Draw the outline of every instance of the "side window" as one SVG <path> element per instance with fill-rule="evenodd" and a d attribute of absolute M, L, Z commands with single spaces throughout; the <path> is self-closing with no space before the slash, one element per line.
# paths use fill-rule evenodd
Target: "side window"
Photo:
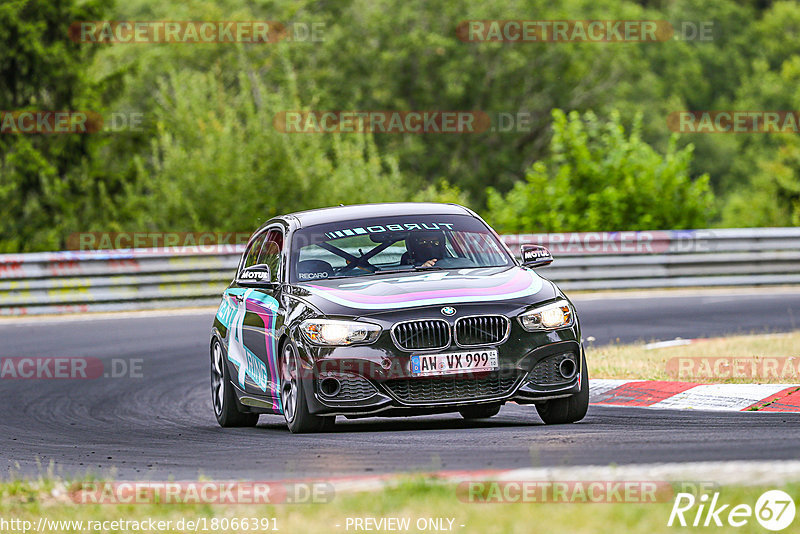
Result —
<path fill-rule="evenodd" d="M 279 273 L 282 247 L 283 245 L 283 233 L 279 230 L 269 230 L 266 235 L 266 239 L 261 248 L 257 263 L 269 265 L 272 281 L 279 281 Z"/>
<path fill-rule="evenodd" d="M 265 234 L 260 234 L 262 235 L 258 236 L 246 253 L 245 260 L 242 266 L 244 268 L 249 267 L 258 263 L 257 261 L 258 257 L 266 236 Z"/>

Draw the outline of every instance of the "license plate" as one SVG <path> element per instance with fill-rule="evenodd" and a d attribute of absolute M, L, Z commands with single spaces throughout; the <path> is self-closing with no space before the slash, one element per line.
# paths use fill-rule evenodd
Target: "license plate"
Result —
<path fill-rule="evenodd" d="M 411 376 L 431 376 L 470 372 L 478 372 L 493 371 L 498 369 L 498 351 L 493 349 L 440 354 L 411 355 Z"/>

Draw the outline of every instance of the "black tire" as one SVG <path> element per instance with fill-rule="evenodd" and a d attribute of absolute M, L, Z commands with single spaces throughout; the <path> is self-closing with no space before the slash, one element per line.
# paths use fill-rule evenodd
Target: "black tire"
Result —
<path fill-rule="evenodd" d="M 498 414 L 501 408 L 501 404 L 487 404 L 483 405 L 468 406 L 459 409 L 459 412 L 463 418 L 468 420 L 477 419 L 488 419 Z"/>
<path fill-rule="evenodd" d="M 537 412 L 544 423 L 549 425 L 554 424 L 564 424 L 577 422 L 584 418 L 587 412 L 589 403 L 589 384 L 588 371 L 586 363 L 585 356 L 582 355 L 581 362 L 581 388 L 580 392 L 567 398 L 551 400 L 543 403 L 536 404 Z"/>
<path fill-rule="evenodd" d="M 296 347 L 291 341 L 286 341 L 281 349 L 280 368 L 280 393 L 282 410 L 289 429 L 292 433 L 311 433 L 320 432 L 332 429 L 335 424 L 335 416 L 319 416 L 309 413 L 305 393 L 310 379 L 301 379 L 299 371 L 299 360 Z"/>
<path fill-rule="evenodd" d="M 211 381 L 212 403 L 217 421 L 221 427 L 251 427 L 256 425 L 259 418 L 258 414 L 239 412 L 238 402 L 230 378 L 227 364 L 224 359 L 221 344 L 215 337 L 211 346 Z"/>

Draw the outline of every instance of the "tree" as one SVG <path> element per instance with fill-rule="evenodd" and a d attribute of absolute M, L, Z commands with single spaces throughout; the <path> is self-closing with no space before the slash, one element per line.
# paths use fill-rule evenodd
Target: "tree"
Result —
<path fill-rule="evenodd" d="M 488 219 L 501 232 L 512 232 L 669 229 L 708 226 L 714 201 L 706 174 L 693 181 L 687 172 L 691 165 L 692 147 L 676 149 L 677 137 L 673 136 L 664 156 L 640 139 L 641 122 L 639 117 L 627 135 L 616 112 L 606 122 L 602 122 L 591 112 L 566 114 L 557 108 L 553 113 L 553 134 L 548 157 L 533 164 L 527 173 L 525 181 L 519 182 L 505 195 L 490 187 L 488 193 Z"/>
<path fill-rule="evenodd" d="M 789 226 L 800 226 L 800 143 L 796 139 L 795 134 L 782 135 L 786 143 L 776 152 L 770 152 L 758 161 L 758 171 L 752 176 L 748 187 L 731 194 L 723 210 L 723 225 L 728 227 Z"/>
<path fill-rule="evenodd" d="M 283 213 L 332 205 L 409 200 L 413 198 L 431 200 L 459 198 L 459 192 L 446 183 L 417 192 L 408 187 L 395 158 L 380 153 L 370 134 L 283 133 L 274 126 L 275 110 L 302 110 L 291 82 L 280 90 L 273 89 L 263 81 L 257 68 L 242 53 L 234 66 L 239 74 L 237 83 L 225 86 L 221 65 L 206 72 L 174 71 L 160 83 L 156 99 L 162 104 L 152 112 L 157 131 L 150 154 L 137 156 L 139 174 L 136 182 L 141 189 L 131 192 L 125 211 L 138 215 L 131 223 L 141 230 L 206 231 L 249 232 L 271 217 Z M 277 67 L 291 71 L 291 66 L 284 62 Z"/>
<path fill-rule="evenodd" d="M 11 0 L 0 5 L 0 110 L 91 111 L 84 108 L 91 90 L 86 73 L 93 50 L 84 48 L 68 39 L 68 29 L 72 21 L 98 19 L 108 2 L 102 1 L 83 2 L 78 6 L 71 0 Z M 80 135 L 4 134 L 0 136 L 0 251 L 36 250 L 57 248 L 61 242 L 63 227 L 74 221 L 81 202 L 87 195 L 85 177 L 92 140 Z"/>

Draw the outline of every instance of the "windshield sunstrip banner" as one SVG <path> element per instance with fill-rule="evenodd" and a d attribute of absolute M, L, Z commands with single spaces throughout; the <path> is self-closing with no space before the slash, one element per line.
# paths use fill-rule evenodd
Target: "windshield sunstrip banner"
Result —
<path fill-rule="evenodd" d="M 363 227 L 358 227 L 348 228 L 327 232 L 323 235 L 328 239 L 335 239 L 360 235 L 376 234 L 390 232 L 421 231 L 453 230 L 454 223 L 448 223 L 441 222 L 437 223 L 404 223 L 396 224 L 374 225 Z"/>

